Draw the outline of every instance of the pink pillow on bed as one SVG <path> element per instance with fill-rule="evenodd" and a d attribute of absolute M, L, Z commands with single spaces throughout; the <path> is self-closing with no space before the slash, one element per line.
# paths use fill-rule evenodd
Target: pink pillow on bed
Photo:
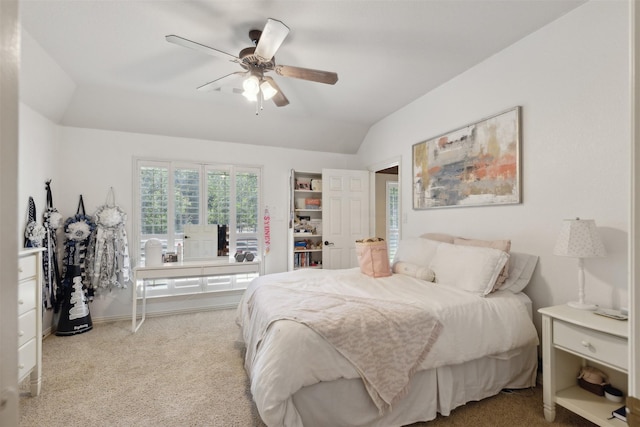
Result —
<path fill-rule="evenodd" d="M 447 243 L 452 244 L 454 243 L 454 241 L 457 237 L 448 234 L 440 233 L 426 233 L 419 236 L 422 238 L 435 241 Z"/>

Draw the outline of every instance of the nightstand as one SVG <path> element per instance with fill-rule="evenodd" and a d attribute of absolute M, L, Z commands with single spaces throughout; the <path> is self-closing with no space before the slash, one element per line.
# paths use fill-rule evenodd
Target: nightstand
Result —
<path fill-rule="evenodd" d="M 592 311 L 574 309 L 565 304 L 537 310 L 542 316 L 543 395 L 545 419 L 550 422 L 554 421 L 556 413 L 555 407 L 556 403 L 600 426 L 624 427 L 626 423 L 617 419 L 609 419 L 612 412 L 625 403 L 613 402 L 579 387 L 577 383 L 577 376 L 581 366 L 588 365 L 603 370 L 609 377 L 610 384 L 627 394 L 628 360 L 628 321 L 616 320 L 597 315 Z"/>

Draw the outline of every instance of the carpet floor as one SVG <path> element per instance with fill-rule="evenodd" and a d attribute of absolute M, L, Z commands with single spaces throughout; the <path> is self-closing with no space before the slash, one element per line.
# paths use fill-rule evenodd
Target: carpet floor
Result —
<path fill-rule="evenodd" d="M 20 427 L 117 427 L 172 426 L 240 427 L 264 427 L 251 397 L 242 358 L 242 345 L 238 343 L 239 329 L 235 323 L 235 310 L 212 311 L 148 318 L 136 334 L 131 334 L 131 321 L 94 324 L 94 329 L 80 335 L 61 337 L 51 335 L 43 341 L 43 382 L 40 396 L 33 398 L 27 392 L 29 384 L 24 383 L 20 401 Z M 505 393 L 457 408 L 447 417 L 439 417 L 429 422 L 414 424 L 410 427 L 505 426 L 555 426 L 595 426 L 586 420 L 558 406 L 556 421 L 550 425 L 543 417 L 541 386 L 531 389 Z"/>

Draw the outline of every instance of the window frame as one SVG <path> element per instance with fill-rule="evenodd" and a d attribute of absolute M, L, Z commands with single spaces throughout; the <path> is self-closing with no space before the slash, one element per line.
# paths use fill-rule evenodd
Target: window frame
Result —
<path fill-rule="evenodd" d="M 257 256 L 262 257 L 264 245 L 264 225 L 262 220 L 263 204 L 263 180 L 264 170 L 262 165 L 238 164 L 211 162 L 193 161 L 181 159 L 175 159 L 140 157 L 133 157 L 132 167 L 133 175 L 133 212 L 131 256 L 134 265 L 140 264 L 142 251 L 141 242 L 142 237 L 141 228 L 141 197 L 140 186 L 141 178 L 140 169 L 145 166 L 168 168 L 167 227 L 167 248 L 174 248 L 177 241 L 181 240 L 176 232 L 175 222 L 174 175 L 175 170 L 179 168 L 198 168 L 200 176 L 200 206 L 199 210 L 200 222 L 207 222 L 207 171 L 212 170 L 227 170 L 232 181 L 229 197 L 229 222 L 228 226 L 229 238 L 229 257 L 233 257 L 237 249 L 237 241 L 246 238 L 255 238 L 257 242 Z M 246 172 L 257 173 L 257 221 L 255 233 L 238 233 L 236 227 L 237 222 L 235 182 L 236 173 Z M 164 239 L 165 235 L 144 235 L 146 236 Z"/>
<path fill-rule="evenodd" d="M 391 262 L 395 255 L 400 237 L 400 209 L 399 202 L 400 198 L 399 193 L 400 190 L 398 181 L 386 181 L 385 188 L 385 208 L 386 212 L 385 219 L 386 238 L 388 245 L 389 252 L 388 255 Z M 396 200 L 395 207 L 396 215 L 392 216 L 392 204 L 391 199 L 392 188 L 394 191 Z M 394 217 L 397 224 L 396 228 L 392 228 L 392 219 Z M 392 237 L 391 230 L 395 230 L 395 238 Z"/>

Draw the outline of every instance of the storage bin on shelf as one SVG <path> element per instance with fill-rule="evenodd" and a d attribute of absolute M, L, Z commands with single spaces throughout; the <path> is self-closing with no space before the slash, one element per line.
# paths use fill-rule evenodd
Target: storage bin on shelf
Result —
<path fill-rule="evenodd" d="M 320 209 L 321 207 L 321 199 L 317 198 L 306 198 L 305 201 L 305 208 L 308 209 Z"/>

